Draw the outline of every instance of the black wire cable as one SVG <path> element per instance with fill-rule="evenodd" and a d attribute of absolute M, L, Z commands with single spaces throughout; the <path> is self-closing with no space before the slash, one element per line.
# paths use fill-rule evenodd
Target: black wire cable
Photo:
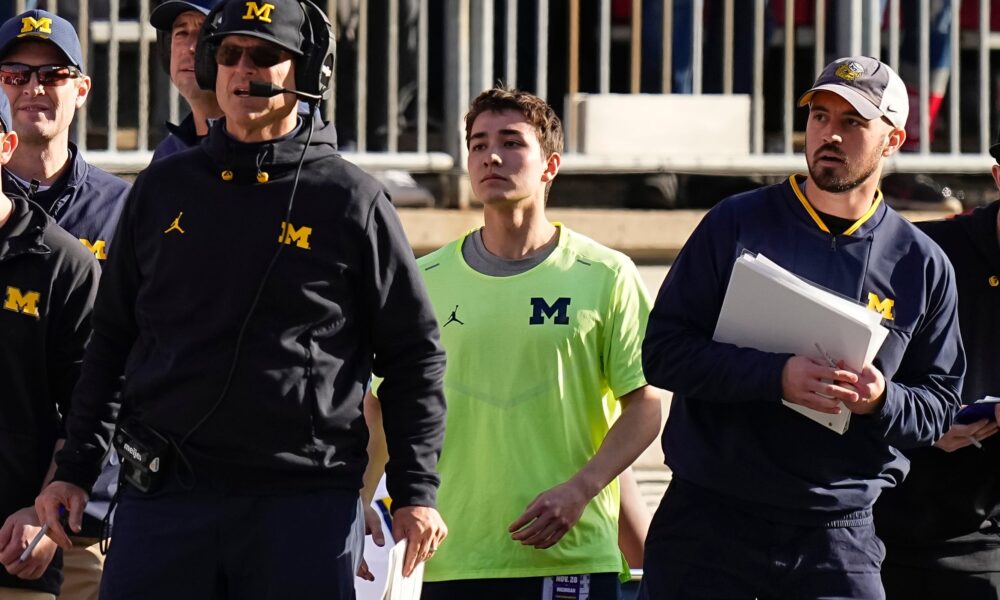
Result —
<path fill-rule="evenodd" d="M 181 471 L 177 471 L 178 480 L 185 489 L 191 490 L 197 482 L 193 467 L 184 455 L 183 448 L 186 443 L 216 412 L 228 394 L 238 365 L 244 337 L 262 295 L 263 291 L 272 271 L 286 244 L 289 234 L 287 224 L 277 247 L 261 279 L 249 310 L 239 330 L 233 357 L 222 391 L 212 406 L 194 426 L 189 430 L 175 447 L 179 459 L 192 478 L 189 485 L 181 480 Z M 315 123 L 314 113 L 318 108 L 317 103 L 309 102 L 310 112 L 308 117 L 310 125 L 308 135 L 297 165 L 293 185 L 286 208 L 284 223 L 291 223 L 291 214 L 305 156 L 313 136 Z"/>

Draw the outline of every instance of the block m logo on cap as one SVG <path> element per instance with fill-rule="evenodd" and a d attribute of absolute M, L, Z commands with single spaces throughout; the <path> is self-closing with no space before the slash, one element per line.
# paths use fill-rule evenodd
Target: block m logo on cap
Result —
<path fill-rule="evenodd" d="M 275 5 L 269 3 L 265 3 L 259 6 L 256 1 L 246 1 L 247 12 L 242 18 L 245 20 L 258 20 L 267 23 L 271 23 L 271 11 L 275 9 Z"/>
<path fill-rule="evenodd" d="M 47 17 L 43 17 L 37 20 L 31 16 L 22 17 L 22 28 L 19 34 L 52 34 L 52 19 Z"/>

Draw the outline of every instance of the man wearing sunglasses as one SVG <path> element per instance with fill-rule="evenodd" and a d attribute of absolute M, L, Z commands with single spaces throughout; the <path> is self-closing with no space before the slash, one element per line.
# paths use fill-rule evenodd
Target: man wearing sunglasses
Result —
<path fill-rule="evenodd" d="M 169 75 L 171 81 L 190 107 L 191 113 L 178 124 L 167 123 L 168 135 L 155 149 L 153 157 L 154 161 L 197 144 L 208 133 L 209 119 L 219 118 L 222 114 L 213 90 L 204 90 L 199 87 L 195 77 L 194 66 L 195 50 L 200 29 L 209 10 L 216 4 L 216 0 L 167 0 L 155 8 L 150 15 L 150 23 L 157 31 L 157 47 L 162 65 Z"/>
<path fill-rule="evenodd" d="M 106 259 L 116 223 L 129 188 L 126 182 L 87 163 L 69 137 L 69 130 L 76 112 L 86 101 L 91 88 L 91 79 L 86 75 L 79 39 L 72 25 L 64 19 L 42 10 L 31 10 L 11 18 L 0 27 L 0 84 L 11 102 L 13 120 L 21 142 L 18 152 L 4 171 L 2 184 L 5 191 L 19 190 L 41 206 L 64 228 L 80 240 L 101 261 Z"/>
<path fill-rule="evenodd" d="M 446 535 L 435 507 L 445 410 L 442 383 L 445 362 L 433 311 L 397 215 L 377 181 L 336 155 L 332 128 L 297 112 L 297 96 L 274 88 L 320 95 L 328 81 L 329 27 L 318 8 L 305 2 L 228 0 L 210 12 L 198 53 L 217 61 L 197 61 L 199 85 L 213 85 L 223 114 L 199 146 L 156 161 L 136 178 L 104 270 L 92 337 L 68 418 L 66 447 L 57 456 L 57 473 L 35 503 L 52 539 L 65 548 L 70 545 L 58 518 L 60 506 L 68 508 L 71 530 L 79 528 L 81 510 L 111 437 L 114 390 L 123 374 L 121 438 L 167 441 L 150 494 L 140 479 L 123 486 L 101 590 L 101 599 L 254 598 L 352 598 L 364 530 L 359 492 L 367 459 L 362 397 L 371 372 L 383 377 L 380 397 L 389 453 L 387 484 L 393 500 L 394 533 L 409 540 L 407 571 Z M 251 96 L 262 88 L 275 96 Z"/>
<path fill-rule="evenodd" d="M 77 109 L 88 99 L 92 79 L 86 76 L 81 46 L 73 26 L 63 18 L 41 10 L 30 10 L 0 24 L 0 84 L 10 102 L 14 127 L 19 136 L 18 150 L 1 172 L 3 193 L 27 196 L 55 219 L 58 224 L 76 238 L 101 262 L 107 258 L 117 220 L 130 186 L 125 181 L 87 163 L 69 137 L 69 130 Z M 109 468 L 92 492 L 83 528 L 74 539 L 74 548 L 65 554 L 63 595 L 64 599 L 91 598 L 99 585 L 103 560 L 97 543 L 117 472 Z"/>
<path fill-rule="evenodd" d="M 41 528 L 32 501 L 42 487 L 52 459 L 52 449 L 61 433 L 60 416 L 65 414 L 90 332 L 90 319 L 100 269 L 92 255 L 52 220 L 40 207 L 20 194 L 0 192 L 0 383 L 0 523 L 0 599 L 54 599 L 61 589 L 63 558 L 52 541 L 45 538 L 28 550 Z M 5 95 L 0 94 L 0 162 L 4 171 L 18 145 L 18 135 L 11 130 L 11 110 Z"/>

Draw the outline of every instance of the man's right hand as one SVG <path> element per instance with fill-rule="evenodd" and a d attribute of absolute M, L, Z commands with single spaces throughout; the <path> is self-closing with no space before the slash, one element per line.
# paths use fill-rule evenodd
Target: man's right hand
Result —
<path fill-rule="evenodd" d="M 60 522 L 60 507 L 64 507 L 68 512 L 68 522 L 71 529 L 76 534 L 81 530 L 83 512 L 88 499 L 88 493 L 81 488 L 68 482 L 56 481 L 49 484 L 35 500 L 35 509 L 40 522 L 48 525 L 47 535 L 66 551 L 73 547 L 67 533 Z"/>
<path fill-rule="evenodd" d="M 848 370 L 830 367 L 803 356 L 794 356 L 785 363 L 781 377 L 783 398 L 789 402 L 829 414 L 840 414 L 840 401 L 855 403 L 858 399 L 858 394 L 851 386 L 859 381 L 856 374 Z"/>

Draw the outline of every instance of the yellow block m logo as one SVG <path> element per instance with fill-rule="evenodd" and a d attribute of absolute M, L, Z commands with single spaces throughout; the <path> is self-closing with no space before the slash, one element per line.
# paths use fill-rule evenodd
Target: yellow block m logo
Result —
<path fill-rule="evenodd" d="M 52 32 L 51 28 L 52 24 L 51 18 L 45 17 L 37 20 L 30 16 L 22 18 L 22 28 L 19 33 L 40 33 L 51 34 Z"/>
<path fill-rule="evenodd" d="M 6 295 L 3 308 L 10 311 L 20 313 L 39 318 L 38 303 L 40 299 L 40 293 L 32 291 L 24 293 L 16 287 L 8 286 L 6 289 Z"/>
<path fill-rule="evenodd" d="M 310 249 L 309 238 L 312 232 L 312 228 L 304 226 L 297 229 L 292 225 L 282 221 L 281 228 L 281 233 L 278 241 L 290 245 L 294 242 L 299 248 Z"/>
<path fill-rule="evenodd" d="M 103 240 L 98 240 L 92 244 L 86 238 L 80 238 L 80 242 L 89 250 L 93 253 L 98 260 L 106 260 L 107 256 L 106 251 L 106 242 Z"/>
<path fill-rule="evenodd" d="M 244 20 L 259 20 L 266 23 L 271 23 L 272 21 L 270 15 L 271 11 L 275 9 L 275 5 L 269 3 L 265 3 L 258 7 L 257 2 L 253 1 L 246 2 L 247 10 L 246 14 L 241 18 Z"/>
<path fill-rule="evenodd" d="M 894 318 L 893 312 L 894 300 L 889 298 L 882 300 L 874 293 L 870 292 L 868 295 L 868 304 L 867 308 L 881 315 L 885 320 L 893 320 Z"/>

